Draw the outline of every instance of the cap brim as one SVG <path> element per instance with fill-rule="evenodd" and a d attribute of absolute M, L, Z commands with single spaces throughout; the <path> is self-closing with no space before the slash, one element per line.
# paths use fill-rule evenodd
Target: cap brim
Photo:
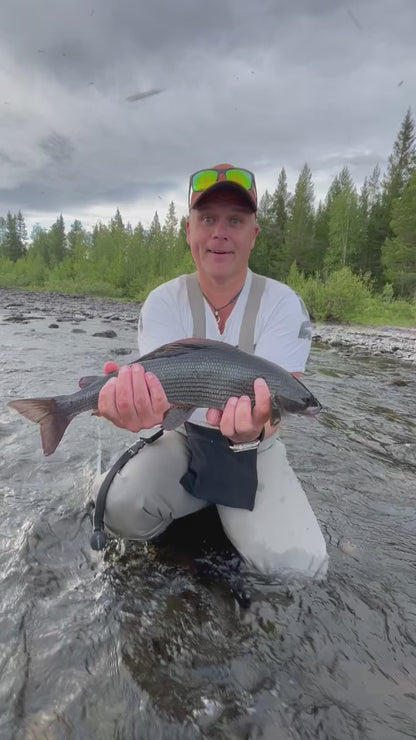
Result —
<path fill-rule="evenodd" d="M 227 190 L 238 194 L 247 205 L 253 212 L 257 212 L 257 205 L 251 192 L 252 191 L 248 191 L 237 183 L 226 181 L 218 181 L 209 188 L 199 193 L 192 193 L 190 208 L 195 208 L 203 204 L 209 195 L 222 190 Z"/>

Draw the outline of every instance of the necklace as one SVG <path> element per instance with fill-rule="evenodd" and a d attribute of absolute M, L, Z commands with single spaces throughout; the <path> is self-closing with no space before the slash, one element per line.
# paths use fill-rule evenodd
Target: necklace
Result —
<path fill-rule="evenodd" d="M 219 315 L 222 310 L 235 303 L 242 292 L 244 285 L 233 298 L 223 306 L 218 308 L 217 308 L 212 304 L 201 289 L 201 293 L 213 311 L 213 312 L 218 325 L 221 320 L 220 315 Z"/>

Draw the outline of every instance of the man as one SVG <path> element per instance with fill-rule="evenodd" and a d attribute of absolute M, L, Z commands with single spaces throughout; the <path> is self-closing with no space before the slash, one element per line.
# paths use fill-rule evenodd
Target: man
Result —
<path fill-rule="evenodd" d="M 195 335 L 195 301 L 201 301 L 205 337 L 241 346 L 241 338 L 248 325 L 252 323 L 251 351 L 282 366 L 298 378 L 302 373 L 310 350 L 311 338 L 309 318 L 301 300 L 289 287 L 271 279 L 263 280 L 260 293 L 256 281 L 261 280 L 249 270 L 248 263 L 259 229 L 256 219 L 257 197 L 254 174 L 225 163 L 191 175 L 189 189 L 189 217 L 186 225 L 187 239 L 197 270 L 192 290 L 188 276 L 182 276 L 160 286 L 149 295 L 142 308 L 139 321 L 139 348 L 142 355 L 163 344 Z M 269 391 L 264 379 L 255 380 L 255 404 L 252 410 L 249 397 L 230 398 L 224 410 L 197 410 L 190 419 L 192 423 L 218 429 L 234 446 L 239 444 L 239 460 L 257 445 L 254 462 L 257 474 L 257 488 L 252 506 L 247 508 L 219 503 L 217 507 L 225 533 L 247 562 L 262 572 L 323 577 L 327 568 L 326 546 L 320 528 L 301 486 L 287 460 L 284 446 L 269 421 Z M 187 429 L 183 427 L 167 432 L 154 444 L 146 446 L 119 471 L 109 488 L 104 521 L 109 530 L 125 539 L 150 540 L 161 534 L 173 520 L 203 508 L 208 502 L 192 494 L 184 483 L 193 453 Z M 140 364 L 120 368 L 118 377 L 110 379 L 100 392 L 99 413 L 117 426 L 135 433 L 163 423 L 163 418 L 170 407 L 161 383 Z M 250 315 L 251 297 L 257 291 L 257 315 Z M 115 370 L 113 363 L 106 365 L 106 373 Z"/>

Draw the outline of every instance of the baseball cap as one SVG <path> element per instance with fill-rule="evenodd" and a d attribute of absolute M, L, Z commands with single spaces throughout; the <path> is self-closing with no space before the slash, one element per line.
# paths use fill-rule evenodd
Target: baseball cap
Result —
<path fill-rule="evenodd" d="M 189 209 L 194 208 L 201 204 L 208 194 L 223 190 L 234 191 L 244 198 L 251 210 L 257 211 L 257 194 L 254 174 L 247 169 L 235 167 L 234 165 L 226 163 L 222 163 L 209 168 L 197 171 L 191 175 L 189 185 Z"/>

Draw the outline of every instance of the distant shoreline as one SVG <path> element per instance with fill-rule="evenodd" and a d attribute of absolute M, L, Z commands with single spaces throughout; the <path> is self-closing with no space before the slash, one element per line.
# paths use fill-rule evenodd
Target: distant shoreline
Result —
<path fill-rule="evenodd" d="M 79 296 L 14 288 L 0 288 L 0 310 L 7 313 L 1 319 L 20 323 L 33 320 L 40 312 L 58 321 L 68 320 L 79 315 L 133 323 L 137 320 L 141 304 L 130 301 L 126 302 L 114 299 L 83 295 Z M 313 343 L 336 347 L 355 347 L 376 356 L 388 356 L 416 363 L 416 328 L 410 327 L 405 328 L 401 327 L 339 324 L 316 322 L 312 326 Z"/>

